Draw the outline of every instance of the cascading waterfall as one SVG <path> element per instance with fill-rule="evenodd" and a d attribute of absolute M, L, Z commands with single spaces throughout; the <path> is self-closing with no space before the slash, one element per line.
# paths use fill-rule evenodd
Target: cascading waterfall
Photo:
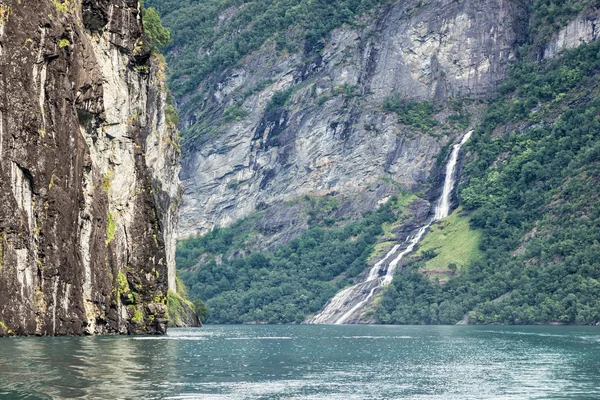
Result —
<path fill-rule="evenodd" d="M 474 131 L 470 131 L 465 134 L 460 143 L 453 146 L 451 155 L 446 166 L 446 174 L 442 194 L 436 206 L 433 219 L 419 229 L 415 235 L 407 239 L 408 246 L 393 259 L 392 258 L 403 245 L 397 244 L 387 253 L 385 257 L 374 265 L 369 272 L 365 280 L 341 291 L 327 304 L 323 311 L 306 322 L 310 324 L 344 324 L 367 305 L 377 292 L 392 281 L 396 270 L 403 257 L 412 252 L 433 222 L 448 217 L 450 210 L 452 193 L 455 185 L 455 171 L 460 149 L 470 138 Z"/>
<path fill-rule="evenodd" d="M 459 154 L 461 148 L 470 138 L 473 132 L 474 131 L 468 131 L 465 135 L 460 143 L 453 146 L 452 153 L 446 167 L 446 173 L 443 191 L 437 206 L 435 214 L 434 221 L 442 219 L 449 215 L 450 207 L 450 200 L 455 184 L 455 170 Z"/>

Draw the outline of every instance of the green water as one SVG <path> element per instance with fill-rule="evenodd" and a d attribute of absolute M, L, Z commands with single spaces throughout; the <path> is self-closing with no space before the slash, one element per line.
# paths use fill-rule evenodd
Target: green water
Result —
<path fill-rule="evenodd" d="M 289 399 L 600 399 L 600 327 L 484 327 L 320 326 L 210 326 L 203 329 L 171 329 L 167 337 L 103 337 L 0 339 L 0 399 L 12 399 Z"/>

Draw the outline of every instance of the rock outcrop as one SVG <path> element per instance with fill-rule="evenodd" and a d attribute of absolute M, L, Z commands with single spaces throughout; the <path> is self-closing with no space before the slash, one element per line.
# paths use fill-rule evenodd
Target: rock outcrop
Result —
<path fill-rule="evenodd" d="M 202 326 L 196 313 L 194 304 L 187 300 L 187 296 L 182 296 L 176 292 L 168 291 L 168 301 L 169 327 L 195 327 Z"/>
<path fill-rule="evenodd" d="M 41 335 L 132 333 L 163 333 L 167 323 L 167 289 L 175 288 L 174 233 L 182 189 L 177 178 L 179 152 L 177 130 L 165 121 L 166 94 L 164 65 L 150 51 L 143 37 L 140 6 L 137 0 L 91 0 L 73 1 L 45 0 L 0 0 L 0 334 Z"/>
<path fill-rule="evenodd" d="M 216 226 L 225 226 L 253 212 L 305 195 L 341 195 L 347 197 L 359 195 L 367 190 L 378 191 L 382 199 L 389 196 L 395 184 L 408 191 L 426 188 L 441 148 L 466 129 L 441 128 L 433 135 L 399 123 L 396 114 L 382 112 L 385 101 L 397 95 L 411 101 L 432 101 L 440 106 L 436 115 L 440 127 L 447 127 L 450 115 L 447 99 L 472 99 L 461 106 L 475 115 L 478 99 L 489 97 L 515 58 L 518 46 L 524 39 L 527 22 L 520 1 L 507 0 L 438 0 L 426 3 L 414 0 L 397 2 L 378 11 L 372 19 L 365 17 L 361 28 L 345 27 L 332 32 L 321 51 L 306 50 L 301 54 L 280 53 L 274 43 L 267 43 L 258 51 L 246 57 L 240 66 L 204 80 L 197 90 L 204 95 L 200 104 L 189 104 L 181 98 L 183 124 L 191 134 L 185 144 L 182 179 L 186 186 L 180 228 L 182 236 L 205 232 Z M 276 93 L 287 98 L 283 107 L 271 101 Z M 390 183 L 390 191 L 379 190 L 384 182 Z"/>
<path fill-rule="evenodd" d="M 543 49 L 543 58 L 554 58 L 558 56 L 561 51 L 578 47 L 584 43 L 589 43 L 600 39 L 600 6 L 596 6 L 579 15 L 553 36 L 545 45 Z"/>

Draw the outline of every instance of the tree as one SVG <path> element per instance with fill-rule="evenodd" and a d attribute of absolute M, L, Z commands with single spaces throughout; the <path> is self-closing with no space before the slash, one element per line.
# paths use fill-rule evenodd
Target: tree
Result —
<path fill-rule="evenodd" d="M 204 321 L 209 314 L 209 310 L 207 306 L 205 305 L 203 301 L 197 299 L 192 303 L 194 304 L 195 312 L 200 322 Z"/>
<path fill-rule="evenodd" d="M 448 269 L 453 273 L 451 274 L 455 274 L 457 270 L 457 265 L 454 263 L 450 263 L 448 266 Z"/>
<path fill-rule="evenodd" d="M 170 42 L 170 32 L 162 24 L 160 16 L 154 8 L 149 8 L 144 10 L 143 15 L 143 23 L 145 34 L 152 49 L 154 51 L 158 52 Z"/>

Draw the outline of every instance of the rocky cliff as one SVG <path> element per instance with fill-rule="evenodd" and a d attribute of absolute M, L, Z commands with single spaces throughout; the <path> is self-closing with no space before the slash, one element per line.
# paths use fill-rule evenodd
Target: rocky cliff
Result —
<path fill-rule="evenodd" d="M 561 51 L 575 48 L 584 43 L 589 43 L 597 40 L 600 36 L 600 8 L 596 7 L 591 7 L 578 15 L 564 27 L 554 34 L 544 45 L 542 51 L 542 57 L 546 59 L 557 57 Z"/>
<path fill-rule="evenodd" d="M 165 121 L 165 67 L 150 51 L 143 38 L 140 6 L 137 0 L 0 0 L 0 334 L 37 335 L 131 333 L 160 333 L 165 331 L 167 320 L 167 289 L 175 290 L 174 235 L 181 189 L 177 176 L 179 152 L 176 129 Z"/>
<path fill-rule="evenodd" d="M 478 100 L 489 96 L 517 56 L 518 45 L 523 42 L 527 23 L 522 2 L 509 0 L 462 1 L 440 0 L 426 3 L 412 0 L 396 2 L 363 17 L 359 24 L 340 28 L 330 34 L 320 49 L 305 48 L 298 52 L 280 51 L 274 41 L 267 41 L 260 50 L 249 55 L 236 67 L 208 77 L 196 88 L 200 96 L 178 98 L 186 131 L 182 179 L 186 185 L 180 230 L 183 236 L 205 232 L 216 226 L 225 226 L 253 212 L 305 195 L 369 198 L 362 208 L 371 209 L 399 188 L 416 191 L 427 187 L 440 150 L 476 120 L 479 108 Z M 385 108 L 385 102 L 396 97 L 414 103 L 432 101 L 432 130 L 417 129 Z M 215 31 L 236 13 L 238 9 L 228 9 Z"/>

